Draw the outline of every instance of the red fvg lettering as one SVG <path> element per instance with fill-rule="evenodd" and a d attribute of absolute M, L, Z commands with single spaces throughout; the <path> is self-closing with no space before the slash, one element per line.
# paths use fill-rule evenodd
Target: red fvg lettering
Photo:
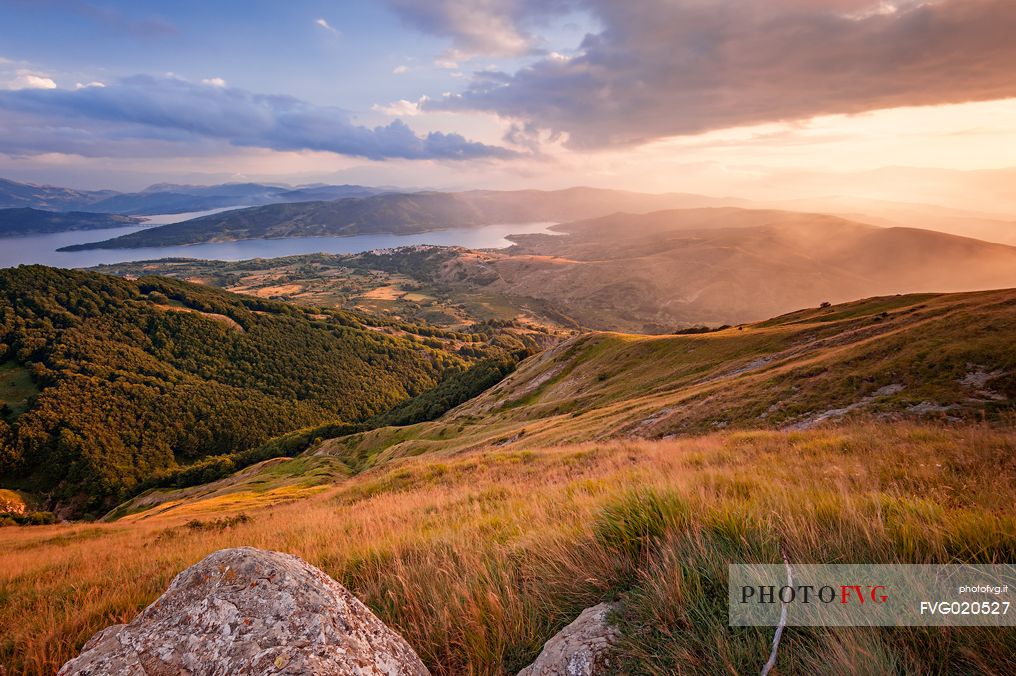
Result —
<path fill-rule="evenodd" d="M 840 597 L 841 599 L 840 603 L 845 604 L 849 603 L 855 594 L 861 606 L 869 600 L 873 603 L 884 603 L 888 598 L 887 594 L 881 593 L 887 588 L 883 585 L 868 586 L 854 585 L 842 585 Z"/>

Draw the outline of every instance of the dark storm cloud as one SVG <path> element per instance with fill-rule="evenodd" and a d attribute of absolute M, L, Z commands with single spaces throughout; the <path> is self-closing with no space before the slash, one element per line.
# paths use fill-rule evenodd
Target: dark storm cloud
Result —
<path fill-rule="evenodd" d="M 35 154 L 43 152 L 71 152 L 89 155 L 105 155 L 115 146 L 125 153 L 134 148 L 144 155 L 144 140 L 197 145 L 209 140 L 222 141 L 237 146 L 268 148 L 285 151 L 314 150 L 375 159 L 463 159 L 512 157 L 510 150 L 467 140 L 460 135 L 435 132 L 419 136 L 400 120 L 374 128 L 354 124 L 345 110 L 316 106 L 292 97 L 262 95 L 227 87 L 192 83 L 179 79 L 138 76 L 101 87 L 75 89 L 30 89 L 0 92 L 0 110 L 31 120 L 31 124 L 18 124 L 15 133 L 0 136 L 0 152 L 11 154 Z"/>
<path fill-rule="evenodd" d="M 465 93 L 427 103 L 431 109 L 490 111 L 558 132 L 568 132 L 573 147 L 598 147 L 637 144 L 658 138 L 759 123 L 803 119 L 823 114 L 852 113 L 892 107 L 988 100 L 1016 96 L 1016 3 L 1011 0 L 956 0 L 879 2 L 870 0 L 641 0 L 637 2 L 584 0 L 583 5 L 601 21 L 603 32 L 587 36 L 578 56 L 568 59 L 552 54 L 515 73 L 477 73 Z M 537 3 L 510 0 L 480 4 L 492 7 L 507 6 L 496 16 L 518 18 Z M 483 17 L 446 24 L 445 33 L 464 41 L 470 32 L 461 27 L 483 25 Z M 440 32 L 436 24 L 441 14 L 430 13 L 431 32 Z M 435 5 L 454 9 L 458 2 L 446 0 Z M 498 51 L 501 40 L 493 41 L 491 51 Z"/>

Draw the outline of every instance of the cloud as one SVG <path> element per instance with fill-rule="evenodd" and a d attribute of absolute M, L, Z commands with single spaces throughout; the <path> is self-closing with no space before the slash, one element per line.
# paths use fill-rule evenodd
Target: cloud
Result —
<path fill-rule="evenodd" d="M 227 85 L 226 81 L 220 77 L 214 77 L 210 78 L 206 78 L 201 80 L 202 84 L 210 86 L 219 87 L 226 87 Z"/>
<path fill-rule="evenodd" d="M 388 0 L 388 4 L 408 24 L 427 33 L 452 39 L 456 48 L 438 58 L 437 66 L 452 69 L 457 68 L 460 61 L 479 54 L 503 56 L 517 56 L 531 52 L 536 41 L 529 27 L 545 17 L 564 13 L 580 3 L 574 0 L 430 0 L 423 2 L 416 0 Z"/>
<path fill-rule="evenodd" d="M 75 84 L 75 89 L 93 88 L 101 88 L 106 86 L 103 82 L 97 81 L 90 81 L 92 82 L 84 83 L 79 82 Z"/>
<path fill-rule="evenodd" d="M 427 101 L 427 97 L 423 96 L 419 101 L 414 102 L 402 99 L 388 105 L 375 104 L 372 108 L 373 111 L 378 112 L 394 117 L 414 116 L 421 113 L 421 106 Z"/>
<path fill-rule="evenodd" d="M 17 75 L 13 80 L 9 81 L 7 87 L 11 90 L 36 89 L 55 89 L 57 85 L 54 80 L 48 77 L 23 70 L 18 70 Z"/>
<path fill-rule="evenodd" d="M 98 157 L 112 151 L 144 154 L 146 145 L 175 145 L 178 150 L 191 151 L 207 146 L 211 142 L 284 151 L 322 151 L 377 160 L 394 158 L 451 160 L 513 157 L 517 154 L 505 148 L 467 140 L 459 134 L 434 132 L 419 136 L 400 120 L 372 128 L 352 123 L 349 113 L 338 108 L 317 106 L 289 96 L 262 95 L 226 86 L 204 86 L 179 79 L 138 76 L 101 86 L 76 89 L 28 89 L 0 92 L 0 109 L 8 112 L 8 128 L 0 136 L 0 152 L 11 154 L 75 153 Z"/>
<path fill-rule="evenodd" d="M 407 73 L 410 69 L 404 65 L 399 65 L 393 69 L 392 74 L 399 75 Z"/>
<path fill-rule="evenodd" d="M 448 70 L 458 69 L 460 61 L 471 59 L 471 55 L 459 50 L 453 49 L 447 50 L 434 59 L 434 64 L 436 67 Z"/>
<path fill-rule="evenodd" d="M 581 0 L 581 6 L 598 18 L 603 31 L 586 37 L 577 53 L 566 57 L 552 53 L 513 73 L 495 71 L 476 73 L 464 93 L 427 103 L 430 108 L 492 112 L 528 125 L 568 134 L 570 147 L 583 148 L 635 145 L 660 138 L 768 122 L 802 120 L 825 114 L 851 114 L 884 108 L 991 100 L 1016 96 L 1016 45 L 1011 28 L 1016 25 L 1016 3 L 1011 0 L 762 0 L 644 0 L 624 3 L 611 0 Z M 519 36 L 531 42 L 524 28 L 549 10 L 564 11 L 570 3 L 528 3 L 523 0 L 493 0 L 481 4 L 483 18 L 461 9 L 464 1 L 444 0 L 414 10 L 409 0 L 391 0 L 404 16 L 426 31 L 449 35 L 463 48 L 509 51 Z M 480 27 L 497 18 L 503 39 L 484 41 Z"/>
<path fill-rule="evenodd" d="M 315 24 L 325 30 L 333 34 L 338 35 L 340 32 L 330 25 L 326 19 L 322 18 L 315 19 Z"/>

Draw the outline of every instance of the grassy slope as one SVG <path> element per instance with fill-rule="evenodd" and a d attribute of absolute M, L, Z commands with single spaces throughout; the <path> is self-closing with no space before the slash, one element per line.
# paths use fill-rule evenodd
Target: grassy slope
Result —
<path fill-rule="evenodd" d="M 725 565 L 731 561 L 778 561 L 781 546 L 797 561 L 998 562 L 1016 558 L 1016 452 L 1013 422 L 1016 291 L 883 298 L 798 312 L 757 325 L 705 335 L 654 337 L 591 333 L 531 359 L 505 381 L 434 422 L 326 440 L 303 457 L 272 461 L 149 510 L 132 509 L 120 522 L 0 530 L 4 565 L 0 567 L 0 659 L 12 672 L 49 673 L 100 627 L 127 620 L 164 590 L 173 574 L 215 549 L 243 544 L 290 551 L 327 570 L 405 636 L 435 673 L 512 673 L 532 659 L 543 642 L 586 607 L 606 598 L 625 602 L 617 621 L 625 635 L 618 657 L 627 673 L 737 673 L 757 670 L 767 656 L 771 631 L 726 627 Z M 842 673 L 864 668 L 873 673 L 1013 672 L 1016 635 L 985 630 L 791 629 L 785 635 L 779 666 L 788 673 Z M 860 402 L 864 405 L 811 430 L 816 414 Z M 951 408 L 930 415 L 906 411 L 924 401 Z"/>
<path fill-rule="evenodd" d="M 1 529 L 0 662 L 12 673 L 49 674 L 100 627 L 127 620 L 160 594 L 176 573 L 215 549 L 245 544 L 299 554 L 340 581 L 407 638 L 435 674 L 513 673 L 533 658 L 543 642 L 586 607 L 604 599 L 622 599 L 626 608 L 616 620 L 626 635 L 619 656 L 627 673 L 745 673 L 757 670 L 766 658 L 772 630 L 727 628 L 725 580 L 727 561 L 778 561 L 782 545 L 793 560 L 909 562 L 1006 561 L 1016 556 L 1016 528 L 1011 511 L 1016 483 L 1016 431 L 1010 428 L 924 426 L 901 423 L 791 432 L 725 432 L 665 441 L 612 441 L 544 448 L 487 449 L 442 459 L 427 455 L 372 470 L 300 501 L 234 514 L 239 506 L 224 496 L 219 504 L 205 503 L 206 512 L 169 513 L 146 521 Z M 948 631 L 912 629 L 790 629 L 785 634 L 778 667 L 787 673 L 1004 673 L 1015 669 L 1016 634 L 974 629 Z"/>
<path fill-rule="evenodd" d="M 491 389 L 432 422 L 377 429 L 315 443 L 305 455 L 337 458 L 354 473 L 404 457 L 435 453 L 442 457 L 489 446 L 505 450 L 604 440 L 616 437 L 655 439 L 727 429 L 804 429 L 847 418 L 926 421 L 998 419 L 1016 404 L 1016 347 L 1009 338 L 1016 330 L 1016 290 L 962 294 L 928 294 L 875 298 L 831 307 L 798 311 L 763 323 L 708 334 L 652 337 L 599 332 L 578 336 L 525 361 L 516 372 Z M 133 512 L 162 502 L 192 510 L 195 498 L 183 499 L 173 490 L 161 490 L 122 508 Z M 228 480 L 214 491 L 241 492 L 247 490 L 246 480 Z"/>
<path fill-rule="evenodd" d="M 514 446 L 583 442 L 617 436 L 656 438 L 728 428 L 806 428 L 840 416 L 879 415 L 884 417 L 978 419 L 1012 409 L 1016 394 L 1016 291 L 879 298 L 795 313 L 759 324 L 702 335 L 652 337 L 605 333 L 581 335 L 529 360 L 498 386 L 434 422 L 404 428 L 385 428 L 328 442 L 316 452 L 337 454 L 353 467 L 364 467 L 382 460 L 434 451 L 454 452 L 488 444 Z"/>

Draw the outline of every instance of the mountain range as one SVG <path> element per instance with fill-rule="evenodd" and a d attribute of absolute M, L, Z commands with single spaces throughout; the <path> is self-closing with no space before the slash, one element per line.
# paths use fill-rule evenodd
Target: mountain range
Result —
<path fill-rule="evenodd" d="M 275 203 L 307 201 L 377 194 L 386 189 L 352 185 L 311 185 L 298 187 L 252 183 L 235 183 L 206 186 L 167 184 L 155 184 L 139 192 L 125 193 L 110 190 L 84 191 L 45 185 L 36 185 L 0 179 L 0 208 L 23 207 L 54 211 L 80 211 L 141 216 L 146 215 L 184 213 L 231 207 L 249 206 Z"/>
<path fill-rule="evenodd" d="M 155 184 L 139 192 L 85 191 L 0 180 L 0 208 L 25 207 L 49 211 L 73 211 L 134 215 L 173 214 L 212 210 L 245 209 L 242 213 L 222 213 L 163 226 L 147 234 L 85 245 L 100 248 L 122 248 L 297 236 L 342 235 L 372 232 L 396 234 L 497 223 L 576 220 L 622 212 L 642 213 L 662 209 L 722 206 L 832 214 L 863 223 L 928 229 L 1000 243 L 1016 244 L 1016 219 L 1009 213 L 940 206 L 933 204 L 840 196 L 787 200 L 750 200 L 679 193 L 649 194 L 581 187 L 554 191 L 478 191 L 456 192 L 407 191 L 396 188 L 317 184 L 295 187 L 254 183 L 241 183 L 206 186 Z M 989 172 L 997 185 L 989 193 L 1000 196 L 1007 172 Z M 66 221 L 68 229 L 84 229 L 70 217 Z M 909 173 L 923 178 L 928 172 L 914 171 Z M 947 178 L 931 172 L 940 183 Z"/>
<path fill-rule="evenodd" d="M 659 195 L 587 188 L 573 188 L 559 191 L 474 191 L 459 193 L 424 192 L 420 193 L 391 193 L 335 200 L 271 205 L 234 210 L 152 228 L 104 241 L 69 246 L 66 251 L 164 246 L 249 239 L 319 236 L 345 236 L 361 234 L 407 234 L 452 228 L 473 227 L 499 223 L 558 222 L 604 215 L 618 211 L 646 212 L 666 208 L 682 208 L 728 204 L 729 200 L 677 193 Z"/>
<path fill-rule="evenodd" d="M 19 208 L 0 208 L 0 237 L 15 236 L 81 230 L 87 230 L 123 227 L 143 223 L 143 218 L 113 214 L 71 211 L 67 212 L 59 212 L 42 210 L 26 207 Z"/>
<path fill-rule="evenodd" d="M 882 227 L 825 214 L 722 207 L 668 210 L 639 214 L 617 214 L 552 226 L 553 234 L 513 235 L 514 246 L 497 250 L 472 250 L 459 247 L 415 247 L 340 255 L 321 254 L 237 262 L 174 259 L 117 264 L 100 270 L 123 275 L 161 274 L 193 280 L 242 293 L 312 305 L 326 304 L 393 314 L 408 320 L 419 319 L 464 330 L 476 319 L 523 319 L 558 328 L 612 330 L 659 334 L 700 325 L 714 326 L 754 321 L 798 308 L 868 296 L 925 291 L 961 291 L 1016 287 L 1016 247 L 926 230 L 896 226 Z"/>

